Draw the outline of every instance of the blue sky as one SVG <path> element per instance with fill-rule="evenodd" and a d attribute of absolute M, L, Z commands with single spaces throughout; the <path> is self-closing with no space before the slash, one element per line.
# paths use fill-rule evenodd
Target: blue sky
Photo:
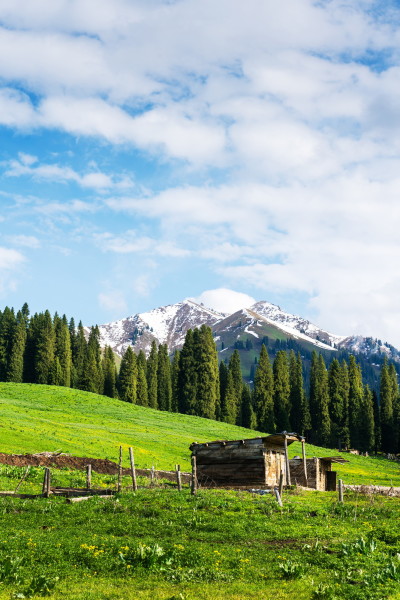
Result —
<path fill-rule="evenodd" d="M 2 0 L 0 8 L 0 305 L 21 306 L 26 300 L 33 311 L 48 309 L 84 320 L 84 324 L 103 323 L 192 296 L 223 311 L 263 298 L 301 315 L 338 334 L 358 333 L 380 337 L 400 347 L 399 269 L 400 115 L 399 91 L 400 63 L 399 3 L 371 1 L 249 0 L 245 4 L 236 0 L 34 0 Z"/>

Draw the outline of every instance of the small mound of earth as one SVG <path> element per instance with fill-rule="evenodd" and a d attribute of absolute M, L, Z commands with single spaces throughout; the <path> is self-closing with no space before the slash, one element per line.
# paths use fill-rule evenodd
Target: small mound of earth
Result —
<path fill-rule="evenodd" d="M 87 465 L 91 464 L 92 470 L 102 474 L 118 474 L 118 464 L 108 459 L 98 459 L 86 457 L 77 457 L 59 453 L 51 453 L 50 452 L 35 454 L 11 455 L 0 452 L 0 463 L 15 466 L 42 466 L 58 468 L 67 468 L 77 470 L 85 470 Z M 155 471 L 156 477 L 174 481 L 176 481 L 176 474 L 172 471 Z M 150 476 L 151 469 L 136 469 L 137 476 Z M 121 472 L 125 475 L 131 475 L 130 469 L 123 468 Z M 182 473 L 182 480 L 187 481 L 189 474 Z"/>

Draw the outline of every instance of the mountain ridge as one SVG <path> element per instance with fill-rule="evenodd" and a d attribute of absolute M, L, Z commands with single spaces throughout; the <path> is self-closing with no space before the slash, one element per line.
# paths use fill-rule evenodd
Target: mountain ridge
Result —
<path fill-rule="evenodd" d="M 189 298 L 174 304 L 160 307 L 99 326 L 101 346 L 109 346 L 121 357 L 129 345 L 138 353 L 141 349 L 148 355 L 153 339 L 158 344 L 167 344 L 170 354 L 182 347 L 187 330 L 206 325 L 212 328 L 219 353 L 223 352 L 229 346 L 247 344 L 249 348 L 254 343 L 261 345 L 263 339 L 268 338 L 275 340 L 292 340 L 311 349 L 329 352 L 336 352 L 340 350 L 371 356 L 375 354 L 385 354 L 391 359 L 400 362 L 400 351 L 393 346 L 376 338 L 358 335 L 340 336 L 329 332 L 312 323 L 307 319 L 284 311 L 278 306 L 266 301 L 258 301 L 251 306 L 231 313 L 223 313 L 207 307 Z"/>

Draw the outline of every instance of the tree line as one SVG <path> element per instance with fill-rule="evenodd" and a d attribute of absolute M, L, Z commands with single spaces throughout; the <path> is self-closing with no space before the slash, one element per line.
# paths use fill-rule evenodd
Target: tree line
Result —
<path fill-rule="evenodd" d="M 395 366 L 384 359 L 380 374 L 379 395 L 364 384 L 360 366 L 354 356 L 340 360 L 334 358 L 327 369 L 323 355 L 312 352 L 308 386 L 304 385 L 304 362 L 299 352 L 278 350 L 271 362 L 266 345 L 262 345 L 254 376 L 252 388 L 243 381 L 239 351 L 235 348 L 227 364 L 222 360 L 218 365 L 218 356 L 211 329 L 205 325 L 187 332 L 183 346 L 170 360 L 167 345 L 152 343 L 148 358 L 142 350 L 136 355 L 131 346 L 127 345 L 118 370 L 114 353 L 110 347 L 101 348 L 99 328 L 95 325 L 86 334 L 81 322 L 76 326 L 74 320 L 47 311 L 31 316 L 26 303 L 17 313 L 7 307 L 0 314 L 0 381 L 24 382 L 72 387 L 116 398 L 135 404 L 161 410 L 200 416 L 267 432 L 292 431 L 305 435 L 309 442 L 328 447 L 352 447 L 362 451 L 399 452 L 400 412 L 399 390 Z"/>

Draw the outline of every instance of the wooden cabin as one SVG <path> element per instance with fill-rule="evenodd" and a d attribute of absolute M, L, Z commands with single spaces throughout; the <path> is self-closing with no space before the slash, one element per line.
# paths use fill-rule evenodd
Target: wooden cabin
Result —
<path fill-rule="evenodd" d="M 280 474 L 282 470 L 285 484 L 290 484 L 290 474 L 287 447 L 295 441 L 302 441 L 304 446 L 304 438 L 296 434 L 284 432 L 263 437 L 230 441 L 216 441 L 205 443 L 195 443 L 191 444 L 192 457 L 196 458 L 197 479 L 200 486 L 205 487 L 244 486 L 248 487 L 259 486 L 273 487 L 279 484 Z"/>
<path fill-rule="evenodd" d="M 336 478 L 337 474 L 336 471 L 332 471 L 332 463 L 342 463 L 350 462 L 339 456 L 333 456 L 329 457 L 316 457 L 305 459 L 306 466 L 303 459 L 299 457 L 291 459 L 289 462 L 292 484 L 295 484 L 322 491 L 336 491 L 337 483 Z"/>

